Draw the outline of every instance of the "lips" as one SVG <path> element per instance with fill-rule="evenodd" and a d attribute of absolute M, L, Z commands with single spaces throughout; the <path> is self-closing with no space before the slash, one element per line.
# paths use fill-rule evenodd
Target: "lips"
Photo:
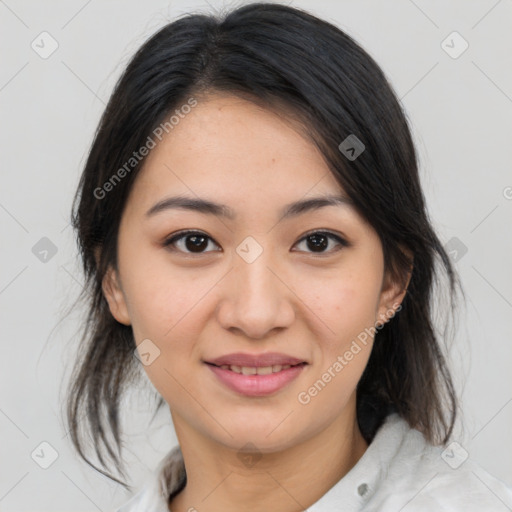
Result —
<path fill-rule="evenodd" d="M 205 365 L 216 377 L 224 386 L 239 394 L 251 397 L 267 397 L 279 392 L 300 376 L 309 363 L 303 362 L 293 365 L 251 366 L 223 365 L 218 366 L 210 362 L 205 361 Z M 288 361 L 295 361 L 300 360 L 296 358 L 292 358 L 285 356 Z M 225 358 L 219 358 L 214 360 L 220 362 L 225 361 Z M 284 360 L 282 355 L 278 355 Z"/>
<path fill-rule="evenodd" d="M 303 359 L 281 353 L 270 352 L 261 354 L 234 353 L 203 361 L 220 381 L 231 390 L 243 395 L 254 397 L 268 396 L 278 392 L 298 377 L 309 363 Z"/>
<path fill-rule="evenodd" d="M 293 367 L 305 365 L 307 363 L 301 363 L 297 365 L 276 365 L 261 367 L 255 367 L 231 365 L 211 365 L 224 370 L 229 370 L 235 373 L 246 375 L 268 375 L 273 373 L 277 373 L 288 369 Z"/>
<path fill-rule="evenodd" d="M 236 353 L 228 354 L 217 358 L 206 360 L 205 362 L 219 367 L 224 366 L 239 368 L 265 368 L 277 366 L 293 366 L 301 364 L 307 364 L 307 360 L 280 353 L 271 352 L 260 354 Z"/>

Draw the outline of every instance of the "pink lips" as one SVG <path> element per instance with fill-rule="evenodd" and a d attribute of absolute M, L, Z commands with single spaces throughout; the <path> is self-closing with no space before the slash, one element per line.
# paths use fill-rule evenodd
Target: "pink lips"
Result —
<path fill-rule="evenodd" d="M 218 366 L 227 365 L 231 365 L 251 367 L 261 367 L 277 365 L 294 365 L 307 362 L 305 359 L 301 359 L 284 354 L 273 352 L 259 354 L 237 353 L 228 354 L 214 359 L 210 359 L 205 362 Z"/>
<path fill-rule="evenodd" d="M 274 353 L 270 353 L 255 355 L 239 353 L 234 353 L 211 360 L 206 362 L 211 371 L 217 376 L 222 383 L 232 390 L 247 396 L 264 396 L 274 393 L 283 388 L 289 383 L 300 375 L 307 363 L 306 361 L 284 354 Z M 224 365 L 230 365 L 250 367 L 265 367 L 279 365 L 283 366 L 288 365 L 296 365 L 274 373 L 263 375 L 246 375 L 227 369 L 219 368 Z"/>

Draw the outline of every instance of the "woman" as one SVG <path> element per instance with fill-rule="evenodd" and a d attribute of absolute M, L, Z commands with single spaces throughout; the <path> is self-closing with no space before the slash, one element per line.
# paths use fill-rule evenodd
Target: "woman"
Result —
<path fill-rule="evenodd" d="M 459 280 L 429 220 L 419 180 L 415 150 L 404 114 L 381 69 L 363 49 L 338 28 L 303 11 L 282 5 L 257 3 L 239 7 L 221 18 L 191 14 L 165 26 L 139 49 L 119 81 L 102 118 L 80 182 L 73 218 L 91 298 L 85 338 L 68 398 L 68 419 L 74 444 L 87 463 L 77 419 L 86 411 L 86 425 L 97 438 L 96 451 L 104 474 L 130 488 L 108 472 L 105 453 L 123 475 L 118 413 L 123 391 L 143 370 L 161 397 L 159 405 L 168 404 L 179 443 L 121 511 L 296 511 L 501 510 L 512 502 L 512 491 L 469 460 L 463 447 L 451 440 L 458 404 L 432 320 L 432 291 L 442 269 L 447 273 L 453 307 Z"/>

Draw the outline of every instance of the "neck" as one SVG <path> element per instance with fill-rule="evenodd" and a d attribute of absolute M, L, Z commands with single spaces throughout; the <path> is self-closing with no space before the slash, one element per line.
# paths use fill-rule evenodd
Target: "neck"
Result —
<path fill-rule="evenodd" d="M 357 463 L 368 447 L 358 427 L 354 407 L 353 413 L 336 419 L 321 432 L 297 445 L 282 451 L 269 453 L 259 453 L 242 457 L 237 451 L 206 438 L 194 430 L 184 428 L 180 418 L 172 415 L 184 460 L 187 474 L 187 485 L 169 504 L 171 512 L 184 512 L 198 510 L 205 512 L 223 511 L 228 512 L 243 510 L 249 512 L 266 512 L 270 510 L 279 510 L 283 512 L 301 512 L 317 501 L 346 474 Z"/>

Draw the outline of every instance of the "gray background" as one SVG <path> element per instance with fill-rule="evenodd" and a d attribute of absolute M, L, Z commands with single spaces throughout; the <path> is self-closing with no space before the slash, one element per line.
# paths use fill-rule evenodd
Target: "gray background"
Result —
<path fill-rule="evenodd" d="M 127 501 L 128 494 L 79 460 L 73 451 L 61 420 L 63 391 L 76 345 L 81 310 L 65 314 L 79 292 L 82 280 L 69 218 L 72 196 L 98 121 L 115 82 L 131 55 L 152 33 L 179 14 L 189 10 L 211 11 L 209 4 L 199 1 L 37 1 L 0 0 L 0 34 L 3 60 L 0 72 L 1 143 L 2 147 L 0 206 L 2 241 L 0 284 L 0 307 L 2 334 L 0 365 L 0 511 L 106 511 Z M 355 38 L 383 67 L 410 117 L 421 162 L 421 174 L 431 216 L 441 238 L 453 252 L 468 298 L 468 310 L 462 313 L 450 355 L 465 413 L 455 438 L 470 455 L 491 473 L 512 485 L 512 390 L 510 372 L 512 361 L 512 240 L 510 229 L 512 206 L 512 65 L 512 4 L 511 0 L 447 1 L 360 1 L 297 0 L 292 3 L 337 24 Z M 168 410 L 163 410 L 148 430 L 151 384 L 127 398 L 127 457 L 134 485 L 140 485 L 157 462 L 176 441 Z M 52 449 L 40 443 L 49 443 L 59 456 L 46 470 L 40 466 L 51 462 Z M 47 31 L 59 46 L 53 54 L 44 56 L 54 42 L 42 32 Z M 463 40 L 449 34 L 456 30 L 470 46 L 461 54 Z M 222 2 L 210 0 L 212 6 L 222 8 Z"/>

